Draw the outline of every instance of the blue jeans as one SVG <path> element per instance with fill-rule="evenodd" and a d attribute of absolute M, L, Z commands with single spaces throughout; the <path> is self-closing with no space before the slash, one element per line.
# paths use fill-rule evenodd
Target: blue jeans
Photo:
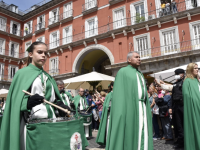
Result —
<path fill-rule="evenodd" d="M 155 137 L 160 137 L 159 129 L 158 120 L 158 115 L 153 114 L 153 119 L 152 117 L 154 131 L 155 133 Z"/>
<path fill-rule="evenodd" d="M 102 112 L 102 111 L 99 111 L 99 117 L 101 120 Z"/>

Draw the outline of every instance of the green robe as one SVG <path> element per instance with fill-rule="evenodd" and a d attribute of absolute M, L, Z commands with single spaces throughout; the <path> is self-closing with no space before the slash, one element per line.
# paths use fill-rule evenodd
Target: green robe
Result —
<path fill-rule="evenodd" d="M 69 92 L 65 91 L 65 93 L 68 97 L 70 102 L 71 100 L 71 103 L 74 99 Z"/>
<path fill-rule="evenodd" d="M 27 104 L 28 98 L 24 98 L 28 96 L 26 94 L 21 91 L 24 90 L 28 91 L 28 90 L 36 78 L 41 72 L 41 69 L 40 69 L 35 66 L 31 64 L 28 64 L 30 65 L 26 67 L 17 71 L 10 86 L 9 91 L 6 102 L 6 106 L 4 112 L 1 128 L 0 137 L 0 150 L 20 150 L 20 120 L 22 116 L 21 110 L 22 111 L 27 111 Z M 61 100 L 60 94 L 55 81 L 51 76 L 46 73 L 45 73 L 52 84 L 54 88 L 56 97 L 60 100 Z"/>
<path fill-rule="evenodd" d="M 110 92 L 106 97 L 103 105 L 102 116 L 99 128 L 98 134 L 96 139 L 96 143 L 100 144 L 101 145 L 106 145 L 106 140 L 107 124 L 108 115 L 109 111 L 108 113 L 109 104 L 112 98 L 113 92 Z"/>
<path fill-rule="evenodd" d="M 117 74 L 113 91 L 113 95 L 111 112 L 110 117 L 109 128 L 108 135 L 106 143 L 106 150 L 138 150 L 139 127 L 139 109 L 138 86 L 136 73 L 140 71 L 134 68 L 130 65 L 119 70 Z M 147 91 L 146 94 L 144 102 L 146 105 L 147 124 L 148 132 L 148 150 L 153 150 L 153 146 L 152 125 L 152 118 L 149 101 Z"/>
<path fill-rule="evenodd" d="M 188 78 L 184 80 L 182 91 L 183 92 L 184 110 L 184 149 L 187 150 L 200 150 L 200 129 L 199 131 L 200 123 L 200 119 L 199 121 L 200 115 L 200 92 L 199 85 L 200 85 L 197 79 L 192 79 Z"/>

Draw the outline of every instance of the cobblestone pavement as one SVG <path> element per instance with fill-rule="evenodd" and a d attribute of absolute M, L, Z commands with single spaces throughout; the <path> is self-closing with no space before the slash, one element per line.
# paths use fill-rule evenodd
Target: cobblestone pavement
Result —
<path fill-rule="evenodd" d="M 175 150 L 171 147 L 173 147 L 173 141 L 157 140 L 155 141 L 154 142 L 154 150 Z M 93 132 L 92 135 L 93 133 L 93 138 L 92 136 L 89 140 L 88 138 L 89 146 L 85 149 L 88 150 L 105 150 L 105 147 L 103 146 L 98 145 L 95 141 L 96 140 L 97 132 Z M 177 149 L 180 150 L 184 150 L 182 149 Z"/>

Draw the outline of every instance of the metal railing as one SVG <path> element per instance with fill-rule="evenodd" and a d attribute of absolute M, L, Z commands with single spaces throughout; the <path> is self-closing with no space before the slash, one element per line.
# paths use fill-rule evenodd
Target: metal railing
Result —
<path fill-rule="evenodd" d="M 140 55 L 141 59 L 147 59 L 149 58 L 162 56 L 172 54 L 184 52 L 196 50 L 200 50 L 200 38 L 199 38 L 197 39 L 196 39 L 185 41 L 180 42 L 166 45 L 163 46 L 150 48 L 146 50 L 138 51 Z"/>
<path fill-rule="evenodd" d="M 52 70 L 47 70 L 47 74 L 48 72 L 51 76 L 55 76 L 60 74 L 60 69 L 50 69 Z"/>
<path fill-rule="evenodd" d="M 72 9 L 68 11 L 66 11 L 60 15 L 60 20 L 67 19 L 65 18 L 73 17 L 73 9 Z"/>
<path fill-rule="evenodd" d="M 49 19 L 49 25 L 59 22 L 59 15 L 57 15 Z"/>
<path fill-rule="evenodd" d="M 0 55 L 10 56 L 11 57 L 15 58 L 19 58 L 19 52 L 16 52 L 16 50 L 12 49 L 7 50 L 0 48 Z"/>
<path fill-rule="evenodd" d="M 24 36 L 28 36 L 26 35 L 32 34 L 33 30 L 32 28 L 27 29 L 29 28 L 26 29 L 25 27 L 24 32 Z"/>
<path fill-rule="evenodd" d="M 82 5 L 82 12 L 86 11 L 95 7 L 97 7 L 97 0 L 88 0 L 88 2 Z"/>
<path fill-rule="evenodd" d="M 65 37 L 61 39 L 62 43 L 61 45 L 64 45 L 72 42 L 73 40 L 73 36 L 68 36 L 66 37 Z"/>
<path fill-rule="evenodd" d="M 19 30 L 13 27 L 10 27 L 9 29 L 9 33 L 17 36 L 22 37 L 23 35 L 23 31 L 21 30 Z"/>
<path fill-rule="evenodd" d="M 0 24 L 0 31 L 9 32 L 9 26 L 8 26 L 4 24 Z"/>
<path fill-rule="evenodd" d="M 60 45 L 61 40 L 59 39 L 54 40 L 56 41 L 51 41 L 48 45 L 49 50 L 50 49 L 53 49 L 59 47 L 61 44 L 62 46 L 62 42 Z"/>
<path fill-rule="evenodd" d="M 12 82 L 13 77 L 7 76 L 9 75 L 0 74 L 0 81 Z"/>
<path fill-rule="evenodd" d="M 45 22 L 40 22 L 36 25 L 35 26 L 35 31 L 37 31 L 45 28 Z"/>

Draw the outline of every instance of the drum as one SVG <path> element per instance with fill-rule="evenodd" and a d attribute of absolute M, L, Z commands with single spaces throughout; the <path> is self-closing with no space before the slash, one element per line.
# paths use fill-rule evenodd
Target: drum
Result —
<path fill-rule="evenodd" d="M 87 112 L 86 114 L 86 110 L 82 110 L 79 112 L 80 116 L 84 119 L 84 126 L 87 126 L 91 124 L 92 122 L 92 112 Z"/>
<path fill-rule="evenodd" d="M 84 150 L 87 145 L 88 147 L 88 143 L 85 137 L 84 133 L 83 118 L 78 119 L 72 118 L 57 118 L 55 119 L 38 119 L 37 122 L 32 120 L 26 125 L 26 131 L 27 129 L 26 136 L 26 149 L 29 150 L 34 150 L 38 149 L 47 150 L 56 150 L 54 149 L 63 150 Z"/>

